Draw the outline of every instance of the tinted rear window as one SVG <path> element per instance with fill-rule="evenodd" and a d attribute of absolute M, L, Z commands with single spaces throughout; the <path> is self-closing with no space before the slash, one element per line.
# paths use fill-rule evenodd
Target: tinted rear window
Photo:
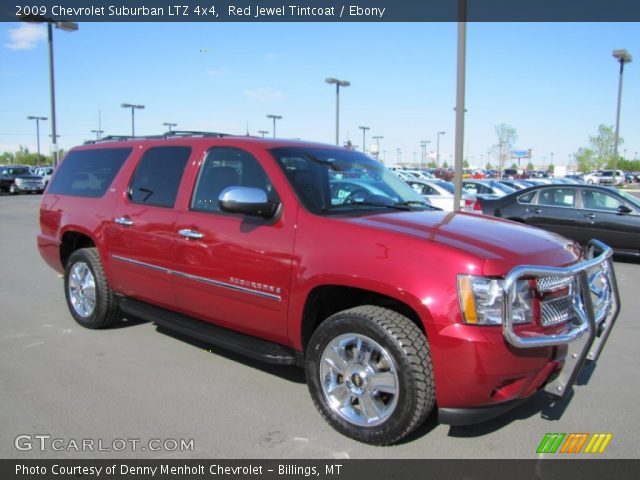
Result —
<path fill-rule="evenodd" d="M 175 146 L 177 147 L 157 147 L 151 148 L 144 153 L 135 171 L 129 190 L 129 199 L 134 203 L 150 205 L 169 208 L 174 206 L 182 176 L 191 151 L 189 147 Z"/>
<path fill-rule="evenodd" d="M 131 148 L 113 148 L 109 149 L 71 151 L 60 165 L 48 189 L 48 193 L 85 197 L 100 197 L 104 195 L 132 150 Z"/>

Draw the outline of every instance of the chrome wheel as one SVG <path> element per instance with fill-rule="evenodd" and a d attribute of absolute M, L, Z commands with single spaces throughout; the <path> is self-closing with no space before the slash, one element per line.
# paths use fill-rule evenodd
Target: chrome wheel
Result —
<path fill-rule="evenodd" d="M 68 288 L 69 298 L 72 306 L 75 311 L 80 317 L 87 318 L 93 314 L 96 304 L 96 296 L 95 279 L 88 265 L 83 262 L 77 262 L 71 267 L 68 284 Z"/>
<path fill-rule="evenodd" d="M 320 382 L 323 393 L 331 409 L 338 415 L 351 424 L 368 427 L 380 425 L 392 415 L 397 405 L 399 392 L 399 382 L 397 368 L 389 352 L 378 343 L 367 336 L 356 334 L 346 334 L 337 337 L 328 343 L 320 358 Z"/>

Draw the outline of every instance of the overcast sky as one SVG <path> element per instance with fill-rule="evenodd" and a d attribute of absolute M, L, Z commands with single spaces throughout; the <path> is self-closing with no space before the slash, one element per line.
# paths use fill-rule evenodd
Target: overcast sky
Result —
<path fill-rule="evenodd" d="M 284 117 L 277 124 L 278 137 L 298 138 L 335 143 L 335 88 L 323 82 L 326 76 L 349 80 L 352 86 L 341 89 L 340 137 L 362 147 L 362 126 L 367 126 L 367 150 L 373 135 L 382 135 L 381 148 L 389 165 L 401 160 L 420 159 L 420 140 L 430 141 L 427 151 L 436 150 L 436 131 L 446 131 L 440 138 L 441 159 L 448 160 L 453 153 L 457 25 L 453 23 L 94 23 L 81 23 L 75 33 L 54 30 L 58 134 L 65 150 L 92 137 L 100 122 L 105 134 L 128 134 L 131 130 L 130 111 L 119 107 L 124 102 L 146 105 L 145 110 L 136 112 L 136 134 L 156 134 L 165 131 L 164 122 L 174 122 L 182 130 L 210 130 L 236 134 L 273 129 L 267 113 Z M 517 148 L 532 149 L 536 165 L 566 164 L 570 157 L 603 124 L 614 125 L 619 69 L 611 51 L 626 47 L 637 60 L 625 67 L 621 136 L 626 140 L 619 152 L 632 159 L 640 150 L 640 29 L 638 23 L 470 23 L 467 32 L 467 105 L 465 155 L 472 164 L 486 164 L 489 148 L 497 142 L 494 126 L 503 123 L 513 126 L 518 134 Z M 21 144 L 36 151 L 36 127 L 27 115 L 50 116 L 46 28 L 37 24 L 0 23 L 0 151 L 16 151 Z M 50 121 L 41 123 L 42 152 L 49 152 Z"/>

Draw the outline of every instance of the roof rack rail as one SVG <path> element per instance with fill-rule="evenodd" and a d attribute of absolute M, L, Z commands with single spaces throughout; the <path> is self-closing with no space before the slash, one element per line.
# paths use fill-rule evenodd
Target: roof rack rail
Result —
<path fill-rule="evenodd" d="M 230 134 L 222 133 L 218 132 L 196 131 L 179 131 L 173 130 L 163 134 L 163 138 L 176 137 L 187 137 L 191 136 L 212 137 L 219 137 L 230 136 Z"/>
<path fill-rule="evenodd" d="M 216 132 L 196 131 L 171 131 L 158 135 L 137 136 L 133 137 L 129 135 L 109 135 L 96 140 L 89 140 L 84 142 L 84 144 L 96 144 L 106 142 L 112 142 L 133 140 L 156 139 L 190 137 L 214 137 L 218 138 L 232 135 L 230 134 Z"/>

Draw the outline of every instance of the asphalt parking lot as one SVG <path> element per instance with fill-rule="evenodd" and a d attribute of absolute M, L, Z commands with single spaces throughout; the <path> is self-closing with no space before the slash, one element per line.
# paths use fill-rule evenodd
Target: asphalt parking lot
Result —
<path fill-rule="evenodd" d="M 506 416 L 476 427 L 456 428 L 438 424 L 435 416 L 402 444 L 384 448 L 367 446 L 339 435 L 323 421 L 310 400 L 302 369 L 266 365 L 204 345 L 158 328 L 154 324 L 130 319 L 107 331 L 89 331 L 78 326 L 67 311 L 61 278 L 42 261 L 36 247 L 39 195 L 0 196 L 0 345 L 0 458 L 279 458 L 357 459 L 370 458 L 536 458 L 536 448 L 547 432 L 605 432 L 614 435 L 602 458 L 638 458 L 637 436 L 640 426 L 637 400 L 640 396 L 640 330 L 637 313 L 640 309 L 640 261 L 616 259 L 615 266 L 622 297 L 622 312 L 596 368 L 585 368 L 569 400 L 553 405 L 541 394 Z M 94 441 L 94 451 L 76 452 L 71 442 Z M 60 451 L 52 449 L 52 439 L 59 439 Z M 183 439 L 190 449 L 173 448 Z M 150 439 L 160 440 L 154 444 L 159 450 L 148 448 Z"/>

